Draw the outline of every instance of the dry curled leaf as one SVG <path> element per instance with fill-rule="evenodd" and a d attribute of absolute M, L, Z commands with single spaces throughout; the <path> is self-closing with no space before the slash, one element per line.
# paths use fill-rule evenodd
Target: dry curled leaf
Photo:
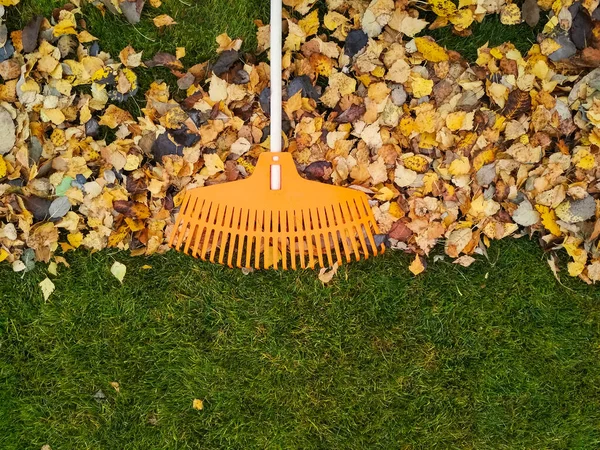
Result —
<path fill-rule="evenodd" d="M 324 284 L 331 282 L 331 281 L 336 274 L 338 270 L 339 266 L 337 262 L 329 269 L 325 268 L 320 269 L 318 277 L 320 281 Z"/>
<path fill-rule="evenodd" d="M 159 28 L 164 27 L 171 26 L 177 24 L 177 22 L 175 22 L 173 18 L 166 14 L 161 14 L 163 15 L 156 16 L 153 20 L 154 25 Z"/>

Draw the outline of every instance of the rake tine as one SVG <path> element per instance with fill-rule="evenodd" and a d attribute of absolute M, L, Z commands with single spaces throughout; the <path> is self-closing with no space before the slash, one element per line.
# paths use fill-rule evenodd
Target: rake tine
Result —
<path fill-rule="evenodd" d="M 278 268 L 278 262 L 279 242 L 281 233 L 279 230 L 279 211 L 271 211 L 271 221 L 270 219 L 271 227 L 271 233 L 274 235 L 273 240 L 273 248 L 272 252 L 273 256 L 274 269 L 277 270 Z M 282 254 L 282 260 L 284 257 Z"/>
<path fill-rule="evenodd" d="M 303 210 L 302 212 L 303 216 L 303 220 L 306 239 L 308 252 L 309 261 L 309 265 L 308 265 L 311 269 L 314 268 L 315 262 L 313 255 L 313 238 L 312 234 L 313 226 L 312 222 L 310 218 L 310 211 Z M 309 230 L 305 230 L 309 227 L 310 226 Z"/>
<path fill-rule="evenodd" d="M 284 222 L 281 225 L 281 230 L 282 235 L 281 242 L 282 266 L 283 270 L 287 270 L 287 256 L 288 258 L 287 243 L 288 237 L 290 233 L 288 221 L 287 211 L 280 213 L 281 220 Z"/>
<path fill-rule="evenodd" d="M 248 230 L 247 227 L 250 211 L 242 209 L 241 213 L 238 235 L 239 235 L 238 240 L 238 252 L 236 260 L 236 267 L 242 267 L 242 260 L 245 240 L 250 238 L 245 234 Z"/>
<path fill-rule="evenodd" d="M 370 220 L 368 220 L 366 225 L 365 227 L 367 231 L 367 236 L 371 245 L 371 247 L 373 250 L 373 255 L 377 255 L 379 252 L 379 250 L 375 242 L 375 241 L 372 228 L 372 224 Z M 363 198 L 363 204 L 365 208 L 367 216 L 368 218 L 369 216 L 368 215 L 370 211 L 370 205 L 369 205 L 367 200 Z"/>
<path fill-rule="evenodd" d="M 348 234 L 348 239 L 354 251 L 356 260 L 360 260 L 360 252 L 356 240 L 356 235 L 357 231 L 354 227 L 353 222 L 353 217 L 351 212 L 349 206 L 348 202 L 344 202 L 343 206 L 345 207 L 345 215 L 349 219 L 346 221 L 346 225 L 345 229 Z"/>
<path fill-rule="evenodd" d="M 194 235 L 196 231 L 197 224 L 190 220 L 184 215 L 180 215 L 184 218 L 181 223 L 181 227 L 178 227 L 179 238 L 177 242 L 176 248 L 180 248 L 183 243 L 187 230 L 188 232 L 188 238 L 186 244 L 184 248 L 184 253 L 188 252 L 190 245 L 193 241 Z M 197 204 L 199 203 L 199 198 L 194 199 L 193 208 L 195 209 Z M 191 202 L 191 198 L 190 201 L 186 203 L 187 206 Z M 201 206 L 204 207 L 204 201 Z"/>
<path fill-rule="evenodd" d="M 338 238 L 339 236 L 343 248 L 347 263 L 351 262 L 351 258 L 352 252 L 348 245 L 346 233 L 346 221 L 344 217 L 344 213 L 341 204 L 337 205 L 333 207 L 334 212 L 338 218 Z"/>
<path fill-rule="evenodd" d="M 366 260 L 369 256 L 368 248 L 364 237 L 363 226 L 361 222 L 360 214 L 355 200 L 353 200 L 351 204 L 352 210 L 356 214 L 355 219 L 356 227 L 358 231 L 358 238 L 361 244 L 363 252 L 364 257 Z"/>
<path fill-rule="evenodd" d="M 328 260 L 328 265 L 331 266 L 333 265 L 333 258 L 331 250 L 332 248 L 332 243 L 330 233 L 329 231 L 326 231 L 323 236 L 324 242 L 323 242 L 327 256 Z M 327 214 L 326 208 L 323 206 L 322 213 L 322 220 L 321 222 L 325 224 L 326 230 L 332 229 L 332 222 L 335 222 Z"/>
<path fill-rule="evenodd" d="M 198 256 L 198 250 L 201 244 L 208 234 L 207 229 L 206 217 L 210 212 L 213 207 L 212 202 L 204 201 L 199 217 L 195 224 L 195 229 L 194 234 L 199 233 L 194 243 L 194 246 L 192 252 L 192 256 Z M 191 235 L 185 250 L 186 254 L 189 247 L 192 242 Z"/>
<path fill-rule="evenodd" d="M 204 261 L 206 258 L 206 253 L 210 244 L 215 245 L 215 243 L 211 242 L 214 234 L 214 228 L 219 212 L 220 206 L 218 203 L 215 207 L 210 209 L 207 219 L 207 236 L 204 240 L 202 244 L 202 248 L 200 256 Z"/>
<path fill-rule="evenodd" d="M 306 268 L 305 260 L 304 245 L 304 236 L 300 235 L 299 231 L 303 229 L 301 225 L 302 224 L 302 220 L 298 213 L 298 211 L 294 211 L 295 223 L 299 249 L 299 253 L 301 265 L 301 268 L 304 269 Z"/>
<path fill-rule="evenodd" d="M 237 215 L 233 216 L 232 221 L 230 235 L 229 246 L 227 252 L 227 266 L 232 267 L 233 256 L 235 248 L 235 243 L 237 239 L 238 241 L 239 236 L 238 231 L 239 233 L 239 228 L 242 211 L 242 208 L 236 208 Z M 222 263 L 222 261 L 219 262 Z"/>
<path fill-rule="evenodd" d="M 264 252 L 264 245 L 262 235 L 259 234 L 256 238 L 255 259 L 255 268 L 260 270 L 260 258 L 261 252 Z M 256 228 L 258 233 L 262 233 L 263 227 L 264 211 L 257 213 L 257 223 Z"/>
<path fill-rule="evenodd" d="M 332 214 L 331 216 L 333 220 L 334 224 L 334 230 L 331 234 L 331 238 L 333 242 L 338 264 L 342 264 L 342 258 L 339 244 L 338 239 L 338 231 L 340 224 L 337 217 L 335 213 L 335 206 L 331 205 Z"/>
<path fill-rule="evenodd" d="M 222 225 L 224 229 L 221 233 L 221 242 L 220 244 L 218 260 L 220 264 L 223 264 L 225 254 L 227 245 L 230 238 L 230 234 L 232 230 L 232 225 L 234 210 L 235 209 L 230 207 L 226 209 L 226 214 Z"/>
<path fill-rule="evenodd" d="M 323 261 L 323 250 L 320 245 L 323 244 L 324 237 L 322 233 L 315 232 L 314 234 L 315 238 L 315 244 L 317 248 L 317 257 L 319 260 L 319 264 L 321 267 L 325 267 L 325 263 Z M 311 216 L 317 223 L 318 230 L 322 230 L 324 228 L 319 214 L 319 210 L 316 208 L 311 211 Z"/>
<path fill-rule="evenodd" d="M 218 212 L 215 218 L 215 226 L 214 237 L 211 243 L 210 256 L 209 258 L 210 262 L 215 262 L 214 260 L 218 246 L 222 244 L 223 235 L 224 231 L 221 229 L 224 221 L 229 209 L 231 209 L 227 206 L 224 206 L 224 210 Z"/>
<path fill-rule="evenodd" d="M 256 209 L 254 212 L 254 218 L 248 223 L 248 227 L 252 227 L 252 232 L 248 238 L 247 243 L 246 262 L 245 267 L 250 268 L 251 266 L 252 249 L 253 245 L 258 245 L 256 232 L 257 228 L 258 212 Z"/>
<path fill-rule="evenodd" d="M 175 248 L 179 249 L 183 239 L 184 232 L 178 232 L 181 227 L 185 231 L 188 225 L 182 226 L 187 220 L 185 214 L 179 214 L 176 220 L 173 228 L 174 232 L 170 235 L 169 244 L 172 247 L 176 237 L 178 237 L 178 242 Z M 192 197 L 185 195 L 183 203 L 180 211 L 184 212 L 188 203 L 189 203 Z"/>

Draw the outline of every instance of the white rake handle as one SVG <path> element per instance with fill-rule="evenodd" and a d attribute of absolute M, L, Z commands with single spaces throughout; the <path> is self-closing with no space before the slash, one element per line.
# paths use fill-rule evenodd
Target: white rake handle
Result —
<path fill-rule="evenodd" d="M 281 0 L 271 0 L 270 19 L 270 76 L 271 86 L 270 109 L 270 151 L 276 153 L 282 151 L 282 138 L 281 134 L 282 130 L 282 5 Z M 281 189 L 281 166 L 277 165 L 271 165 L 271 190 L 277 190 Z"/>

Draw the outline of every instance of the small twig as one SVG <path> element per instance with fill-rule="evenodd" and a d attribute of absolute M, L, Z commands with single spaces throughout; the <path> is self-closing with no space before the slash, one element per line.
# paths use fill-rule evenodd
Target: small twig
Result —
<path fill-rule="evenodd" d="M 138 33 L 144 38 L 152 42 L 156 42 L 157 41 L 153 39 L 148 37 L 139 31 L 136 27 L 132 25 L 133 29 Z"/>

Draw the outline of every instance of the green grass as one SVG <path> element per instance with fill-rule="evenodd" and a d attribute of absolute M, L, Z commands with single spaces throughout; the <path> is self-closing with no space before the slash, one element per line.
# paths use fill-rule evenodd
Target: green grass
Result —
<path fill-rule="evenodd" d="M 176 253 L 144 259 L 106 251 L 92 255 L 81 251 L 70 256 L 71 266 L 54 279 L 56 291 L 46 303 L 37 285 L 46 275 L 42 267 L 24 277 L 3 266 L 0 272 L 0 448 L 26 450 L 49 444 L 54 449 L 332 448 L 591 449 L 600 447 L 600 297 L 596 289 L 568 279 L 562 287 L 551 275 L 536 242 L 508 241 L 495 244 L 490 251 L 491 263 L 482 258 L 469 269 L 441 261 L 415 279 L 407 273 L 410 257 L 397 253 L 343 267 L 330 286 L 323 287 L 312 272 L 257 272 L 249 275 L 200 262 Z M 108 271 L 115 260 L 125 263 L 129 269 L 122 286 Z M 204 399 L 205 409 L 197 412 L 192 407 L 193 398 Z M 107 395 L 103 402 L 93 398 L 98 389 Z M 109 384 L 119 382 L 120 394 Z"/>
<path fill-rule="evenodd" d="M 241 51 L 250 52 L 256 49 L 256 29 L 253 20 L 260 19 L 267 23 L 269 19 L 269 2 L 262 0 L 165 0 L 159 8 L 153 8 L 147 3 L 143 11 L 140 23 L 132 26 L 123 16 L 108 13 L 104 15 L 95 7 L 88 4 L 83 7 L 83 15 L 89 31 L 97 38 L 102 50 L 110 52 L 113 57 L 118 60 L 119 52 L 129 44 L 137 51 L 143 51 L 143 60 L 149 60 L 158 52 L 175 53 L 177 47 L 186 47 L 186 56 L 181 59 L 186 68 L 216 57 L 217 44 L 215 38 L 225 31 L 232 39 L 241 38 L 245 41 Z M 123 106 L 136 117 L 141 115 L 140 111 L 145 101 L 144 94 L 154 80 L 165 80 L 171 87 L 171 92 L 178 98 L 185 98 L 185 92 L 179 92 L 176 83 L 177 78 L 166 68 L 136 69 L 141 84 L 137 95 Z M 22 0 L 20 4 L 8 10 L 8 25 L 11 30 L 23 28 L 36 13 L 50 18 L 52 10 L 65 4 L 66 0 Z M 178 23 L 161 31 L 153 25 L 152 18 L 161 14 L 168 14 Z"/>
<path fill-rule="evenodd" d="M 457 36 L 451 32 L 451 27 L 446 27 L 431 31 L 424 31 L 423 34 L 434 37 L 439 44 L 451 50 L 459 51 L 467 60 L 474 62 L 477 58 L 477 50 L 487 43 L 489 47 L 494 47 L 506 42 L 511 42 L 522 54 L 526 54 L 532 44 L 536 43 L 536 37 L 543 27 L 544 20 L 540 20 L 540 24 L 536 28 L 532 28 L 526 24 L 522 24 L 514 26 L 506 26 L 501 23 L 498 15 L 487 16 L 481 23 L 474 22 L 471 28 L 473 34 L 468 37 Z"/>
<path fill-rule="evenodd" d="M 109 251 L 93 254 L 79 252 L 69 255 L 71 269 L 60 268 L 55 292 L 46 303 L 37 284 L 48 275 L 42 265 L 24 276 L 13 273 L 6 264 L 0 268 L 0 450 L 38 450 L 45 444 L 61 449 L 367 448 L 430 449 L 595 449 L 600 447 L 600 296 L 596 288 L 563 276 L 563 286 L 554 279 L 536 242 L 522 240 L 493 243 L 489 262 L 482 258 L 468 269 L 442 260 L 414 279 L 406 269 L 411 259 L 400 252 L 343 267 L 330 286 L 323 287 L 312 272 L 283 273 L 268 271 L 246 275 L 173 253 L 146 259 Z M 147 7 L 141 23 L 135 28 L 109 13 L 104 18 L 92 7 L 84 9 L 88 28 L 114 56 L 129 43 L 150 58 L 157 50 L 173 52 L 178 45 L 187 47 L 186 66 L 214 57 L 215 37 L 222 32 L 245 39 L 248 52 L 255 46 L 253 18 L 267 19 L 269 5 L 263 0 L 185 0 L 170 0 L 157 11 Z M 457 38 L 444 29 L 434 32 L 442 44 L 474 58 L 476 47 L 488 41 L 493 46 L 510 39 L 524 50 L 533 36 L 531 30 L 515 27 L 506 28 L 492 17 L 476 27 L 473 39 Z M 9 12 L 9 28 L 22 27 L 35 12 L 47 15 L 63 2 L 44 0 L 24 0 Z M 179 23 L 161 35 L 151 23 L 151 16 L 167 12 Z M 109 272 L 114 260 L 126 263 L 129 270 L 122 286 Z M 154 78 L 174 79 L 166 70 L 155 69 L 142 76 L 146 85 Z M 204 399 L 204 411 L 192 409 L 193 398 Z M 93 395 L 102 389 L 107 399 L 97 401 Z M 109 383 L 120 383 L 119 393 Z"/>

